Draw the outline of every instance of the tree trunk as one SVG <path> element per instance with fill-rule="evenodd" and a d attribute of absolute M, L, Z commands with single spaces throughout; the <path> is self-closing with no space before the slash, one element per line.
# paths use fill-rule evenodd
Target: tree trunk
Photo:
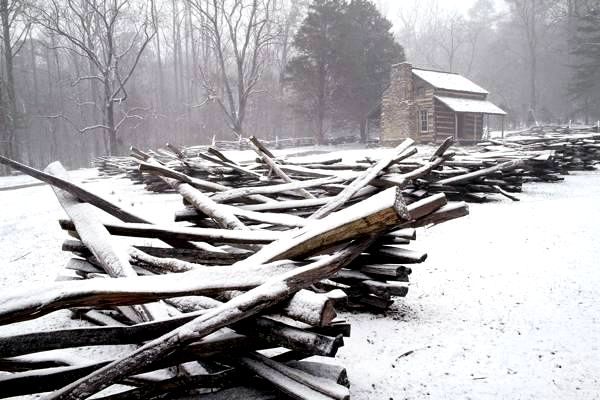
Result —
<path fill-rule="evenodd" d="M 6 123 L 5 128 L 7 133 L 8 145 L 8 156 L 14 158 L 18 156 L 20 152 L 17 138 L 16 137 L 16 129 L 17 111 L 15 94 L 13 65 L 14 61 L 13 49 L 11 43 L 10 20 L 8 0 L 0 0 L 0 17 L 2 24 L 2 35 L 4 55 L 4 63 L 7 107 L 5 113 Z"/>
<path fill-rule="evenodd" d="M 109 155 L 113 156 L 118 155 L 119 151 L 118 150 L 119 146 L 118 145 L 117 133 L 115 125 L 114 114 L 114 104 L 112 98 L 108 97 L 106 100 L 105 116 L 109 142 Z"/>

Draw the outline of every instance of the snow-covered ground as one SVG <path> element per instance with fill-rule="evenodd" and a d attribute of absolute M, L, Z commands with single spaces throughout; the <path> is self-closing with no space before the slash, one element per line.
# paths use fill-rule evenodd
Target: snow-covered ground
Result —
<path fill-rule="evenodd" d="M 414 247 L 428 251 L 429 257 L 425 263 L 413 267 L 412 286 L 408 296 L 395 304 L 394 309 L 385 316 L 357 313 L 343 314 L 353 325 L 353 334 L 338 354 L 350 374 L 353 399 L 551 399 L 556 398 L 597 399 L 600 393 L 600 272 L 597 262 L 600 258 L 600 206 L 600 176 L 599 172 L 573 174 L 559 184 L 527 184 L 519 202 L 502 201 L 471 205 L 471 215 L 418 233 Z M 0 192 L 0 289 L 53 280 L 69 258 L 59 249 L 65 236 L 56 222 L 64 214 L 48 185 Z M 181 204 L 179 196 L 149 194 L 124 179 L 92 180 L 85 186 L 152 220 L 168 222 Z M 0 327 L 0 334 L 45 327 L 53 328 L 76 324 L 65 312 L 58 312 L 30 322 Z M 94 173 L 85 170 L 76 172 L 79 179 L 90 178 Z M 355 150 L 362 156 L 375 153 Z M 100 358 L 107 356 L 96 349 Z"/>

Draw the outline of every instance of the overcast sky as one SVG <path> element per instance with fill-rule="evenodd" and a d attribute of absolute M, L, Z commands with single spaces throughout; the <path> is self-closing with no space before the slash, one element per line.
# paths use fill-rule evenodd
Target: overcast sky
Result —
<path fill-rule="evenodd" d="M 466 14 L 471 7 L 475 4 L 477 0 L 418 0 L 419 3 L 436 2 L 440 8 L 448 12 L 454 11 Z M 409 6 L 416 0 L 374 0 L 374 1 L 386 16 L 393 22 L 394 22 L 397 17 L 399 9 L 404 6 Z M 500 10 L 506 7 L 504 0 L 493 0 L 499 10 Z"/>

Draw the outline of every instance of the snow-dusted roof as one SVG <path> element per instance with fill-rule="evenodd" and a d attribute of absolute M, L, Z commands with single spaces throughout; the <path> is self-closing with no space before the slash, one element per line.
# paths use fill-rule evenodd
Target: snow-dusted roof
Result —
<path fill-rule="evenodd" d="M 501 115 L 506 115 L 506 112 L 487 100 L 478 100 L 462 98 L 458 98 L 439 96 L 435 96 L 435 98 L 443 103 L 455 112 L 462 112 L 479 113 Z"/>
<path fill-rule="evenodd" d="M 460 91 L 473 93 L 488 94 L 487 91 L 470 80 L 458 74 L 454 73 L 442 72 L 413 68 L 412 71 L 418 77 L 430 84 L 436 88 L 456 91 Z"/>

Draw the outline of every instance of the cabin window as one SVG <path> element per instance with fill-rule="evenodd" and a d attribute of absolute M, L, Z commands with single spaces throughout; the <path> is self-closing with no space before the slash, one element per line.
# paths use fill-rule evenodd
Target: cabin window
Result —
<path fill-rule="evenodd" d="M 425 88 L 423 87 L 418 87 L 417 90 L 417 97 L 424 97 L 425 95 Z"/>
<path fill-rule="evenodd" d="M 422 132 L 426 132 L 429 130 L 428 123 L 428 111 L 426 110 L 421 110 L 420 112 L 419 110 L 420 131 Z"/>

